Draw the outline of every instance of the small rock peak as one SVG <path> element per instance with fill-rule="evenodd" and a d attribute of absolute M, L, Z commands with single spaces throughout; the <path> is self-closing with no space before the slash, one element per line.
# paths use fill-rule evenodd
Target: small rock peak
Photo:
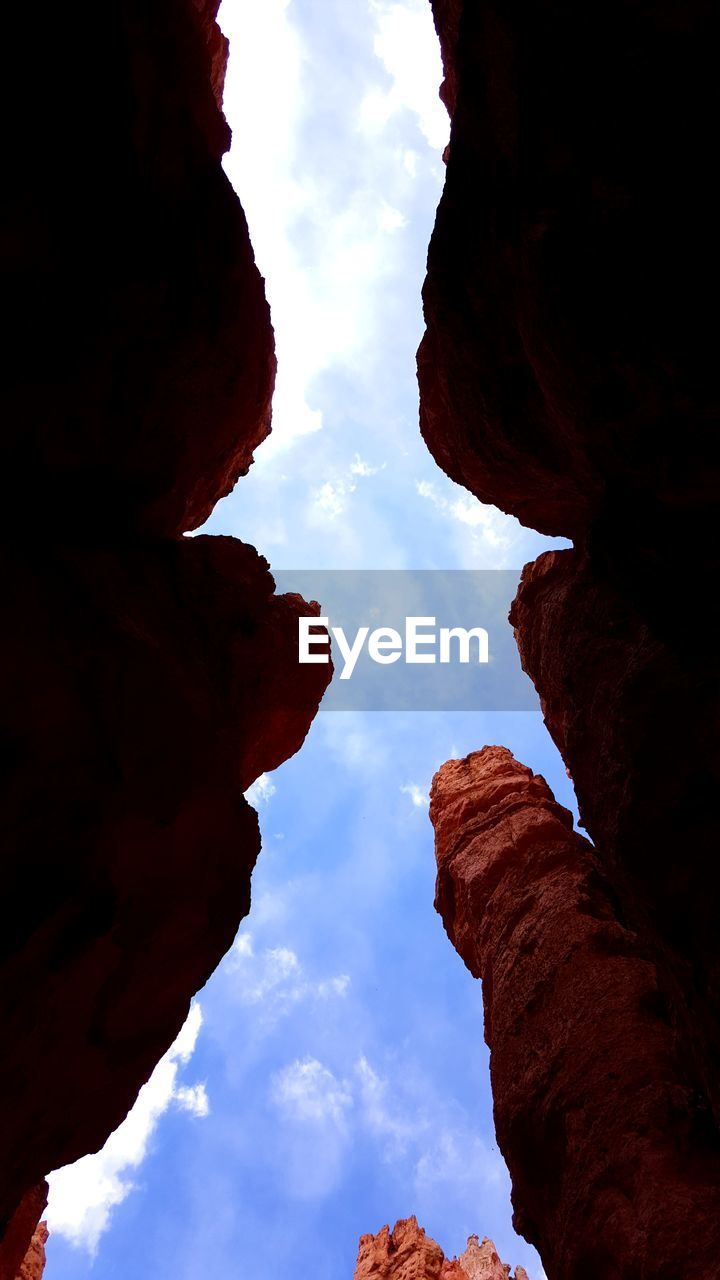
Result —
<path fill-rule="evenodd" d="M 488 1238 L 484 1237 L 481 1244 L 477 1235 L 469 1236 L 467 1247 L 465 1252 L 458 1261 L 468 1280 L 508 1280 L 510 1273 L 510 1267 L 502 1263 L 496 1250 L 494 1243 Z"/>
<path fill-rule="evenodd" d="M 446 1259 L 440 1246 L 430 1238 L 414 1216 L 398 1220 L 392 1230 L 386 1225 L 375 1235 L 362 1235 L 354 1280 L 509 1280 L 510 1268 L 501 1262 L 492 1241 L 485 1237 L 481 1241 L 478 1235 L 470 1235 L 467 1240 L 467 1248 L 461 1258 Z M 520 1267 L 516 1273 L 516 1280 L 528 1280 Z"/>

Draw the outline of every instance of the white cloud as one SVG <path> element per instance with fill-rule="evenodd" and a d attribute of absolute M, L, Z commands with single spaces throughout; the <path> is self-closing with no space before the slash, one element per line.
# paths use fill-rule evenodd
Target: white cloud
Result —
<path fill-rule="evenodd" d="M 343 1066 L 330 1065 L 313 1054 L 295 1058 L 270 1076 L 267 1099 L 278 1123 L 272 1135 L 271 1160 L 289 1195 L 300 1200 L 318 1200 L 337 1192 L 360 1160 L 384 1165 L 383 1182 L 402 1189 L 420 1215 L 437 1210 L 473 1223 L 479 1204 L 484 1203 L 490 1215 L 507 1213 L 510 1180 L 500 1154 L 477 1132 L 477 1124 L 454 1100 L 437 1091 L 412 1060 L 392 1058 L 381 1072 L 367 1054 L 360 1054 Z"/>
<path fill-rule="evenodd" d="M 409 796 L 414 807 L 425 809 L 429 806 L 429 793 L 416 784 L 413 783 L 401 786 L 400 792 Z"/>
<path fill-rule="evenodd" d="M 350 466 L 350 474 L 365 478 L 373 476 L 383 469 L 385 464 L 380 467 L 371 465 L 362 458 L 359 453 L 355 453 L 354 458 Z"/>
<path fill-rule="evenodd" d="M 419 496 L 429 501 L 438 511 L 449 519 L 479 531 L 484 542 L 494 550 L 503 551 L 509 548 L 512 544 L 517 522 L 512 518 L 491 505 L 483 503 L 471 496 L 461 493 L 455 497 L 450 498 L 437 491 L 436 483 L 425 481 L 417 481 L 416 490 Z"/>
<path fill-rule="evenodd" d="M 244 932 L 239 934 L 225 962 L 225 971 L 232 976 L 236 998 L 243 1004 L 259 1006 L 262 1021 L 272 1023 L 303 1001 L 310 1000 L 324 1001 L 345 996 L 350 985 L 350 975 L 340 974 L 317 980 L 307 977 L 295 952 L 287 947 L 266 948 L 256 955 L 250 933 Z"/>
<path fill-rule="evenodd" d="M 176 1091 L 174 1097 L 180 1108 L 199 1118 L 203 1118 L 207 1116 L 210 1110 L 209 1101 L 205 1085 L 201 1083 L 193 1086 L 179 1086 Z"/>
<path fill-rule="evenodd" d="M 465 1191 L 503 1185 L 506 1174 L 502 1162 L 478 1135 L 458 1129 L 443 1128 L 437 1132 L 419 1156 L 415 1168 L 415 1184 L 418 1192 L 432 1193 L 435 1188 L 441 1184 L 452 1187 L 459 1196 Z"/>
<path fill-rule="evenodd" d="M 356 486 L 343 480 L 336 480 L 335 482 L 327 481 L 314 491 L 312 499 L 312 509 L 315 513 L 335 519 L 345 511 L 347 497 L 355 491 Z"/>
<path fill-rule="evenodd" d="M 172 1105 L 196 1117 L 206 1116 L 210 1109 L 204 1084 L 189 1086 L 178 1082 L 180 1068 L 188 1063 L 194 1051 L 202 1023 L 201 1005 L 194 1003 L 176 1040 L 158 1064 L 148 1082 L 143 1086 L 131 1111 L 100 1151 L 52 1173 L 48 1177 L 50 1192 L 46 1217 L 51 1234 L 62 1236 L 76 1247 L 85 1249 L 94 1257 L 101 1236 L 109 1227 L 113 1209 L 123 1202 L 134 1188 L 133 1175 L 147 1156 L 151 1140 L 161 1118 Z"/>
<path fill-rule="evenodd" d="M 394 1163 L 405 1167 L 404 1178 L 413 1185 L 418 1204 L 429 1203 L 441 1191 L 472 1204 L 488 1188 L 502 1188 L 507 1179 L 505 1167 L 500 1157 L 476 1134 L 464 1113 L 456 1114 L 439 1099 L 421 1078 L 406 1077 L 399 1071 L 394 1078 L 382 1077 L 363 1056 L 356 1064 L 355 1075 L 358 1082 L 357 1114 L 363 1124 L 382 1145 L 382 1156 L 386 1163 Z"/>
<path fill-rule="evenodd" d="M 359 1092 L 363 1119 L 370 1132 L 384 1144 L 384 1156 L 386 1160 L 403 1156 L 413 1138 L 417 1137 L 417 1117 L 402 1115 L 389 1096 L 388 1082 L 379 1076 L 364 1056 L 357 1062 L 355 1069 L 359 1084 Z"/>
<path fill-rule="evenodd" d="M 267 773 L 262 773 L 248 789 L 245 793 L 245 798 L 253 807 L 258 808 L 268 803 L 272 796 L 276 794 L 277 789 Z"/>
<path fill-rule="evenodd" d="M 417 152 L 408 147 L 403 153 L 403 165 L 406 171 L 411 178 L 417 177 L 419 156 Z"/>
<path fill-rule="evenodd" d="M 391 233 L 404 227 L 407 225 L 407 219 L 399 210 L 384 202 L 381 208 L 379 218 L 379 222 L 381 230 L 388 233 Z"/>
<path fill-rule="evenodd" d="M 311 500 L 308 512 L 309 523 L 323 523 L 334 520 L 345 512 L 350 496 L 357 491 L 357 480 L 370 478 L 385 467 L 372 467 L 356 453 L 346 472 L 337 475 L 311 491 Z"/>
<path fill-rule="evenodd" d="M 407 109 L 416 116 L 419 127 L 432 149 L 442 152 L 449 138 L 449 122 L 447 113 L 438 96 L 442 75 L 440 51 L 429 5 L 423 0 L 370 0 L 370 8 L 376 23 L 374 46 L 375 54 L 392 80 L 389 88 L 374 87 L 366 94 L 361 107 L 361 127 L 370 132 L 380 131 L 397 112 Z"/>
<path fill-rule="evenodd" d="M 345 1126 L 347 1113 L 353 1105 L 352 1094 L 345 1083 L 337 1080 L 333 1073 L 315 1058 L 308 1057 L 294 1062 L 274 1075 L 271 1082 L 270 1096 L 274 1105 L 286 1113 L 294 1121 L 313 1124 L 328 1122 L 339 1129 Z"/>
<path fill-rule="evenodd" d="M 300 1200 L 319 1200 L 334 1191 L 343 1179 L 347 1154 L 352 1138 L 350 1122 L 354 1101 L 350 1087 L 316 1058 L 310 1056 L 294 1061 L 271 1077 L 269 1101 L 282 1122 L 277 1132 L 279 1172 L 291 1196 Z"/>
<path fill-rule="evenodd" d="M 231 953 L 231 957 L 250 957 L 254 955 L 254 950 L 252 940 L 252 936 L 248 933 L 240 933 L 235 941 Z"/>

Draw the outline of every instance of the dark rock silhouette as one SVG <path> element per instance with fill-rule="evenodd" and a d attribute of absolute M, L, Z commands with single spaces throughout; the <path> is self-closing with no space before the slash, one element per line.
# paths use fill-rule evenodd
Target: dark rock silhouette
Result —
<path fill-rule="evenodd" d="M 47 1203 L 48 1185 L 44 1180 L 24 1195 L 4 1233 L 0 1247 L 0 1280 L 41 1280 L 45 1264 L 45 1245 L 48 1235 L 46 1224 L 40 1220 Z"/>
<path fill-rule="evenodd" d="M 538 689 L 546 723 L 569 769 L 619 927 L 633 937 L 655 976 L 669 1033 L 683 1060 L 683 1086 L 693 1100 L 683 1138 L 689 1159 L 720 1152 L 720 875 L 718 868 L 718 669 L 714 629 L 704 622 L 709 585 L 717 571 L 718 471 L 717 293 L 720 280 L 717 188 L 706 162 L 720 114 L 720 84 L 712 69 L 718 46 L 718 14 L 701 1 L 638 6 L 626 0 L 577 8 L 436 0 L 433 6 L 445 63 L 444 97 L 453 115 L 446 183 L 430 248 L 424 298 L 427 330 L 418 354 L 422 432 L 435 458 L 451 477 L 533 528 L 572 539 L 575 548 L 550 553 L 526 568 L 511 616 L 525 668 Z M 514 1172 L 518 1220 L 544 1245 L 550 1280 L 557 1280 L 561 1224 L 552 1239 L 529 1198 L 530 1164 L 562 1180 L 574 1165 L 573 1128 L 555 1142 L 543 1128 L 537 1092 L 519 1124 L 504 1131 L 505 1153 Z M 623 1240 L 592 1269 L 580 1229 L 571 1245 L 589 1275 L 608 1280 L 635 1274 Z M 671 1277 L 676 1261 L 649 1208 L 642 1275 Z M 621 1069 L 593 1086 L 620 1100 L 623 1086 Z M 706 1233 L 700 1198 L 688 1211 L 688 1231 Z M 503 1115 L 508 1077 L 495 1077 L 496 1109 Z M 598 982 L 611 963 L 601 949 L 594 958 Z M 545 1016 L 551 1026 L 553 993 L 547 990 Z M 671 1193 L 658 1172 L 658 1200 Z M 531 1152 L 523 1134 L 543 1134 Z M 611 1188 L 620 1197 L 627 1191 L 620 1177 Z"/>
<path fill-rule="evenodd" d="M 14 1277 L 43 1208 L 34 1189 L 47 1172 L 103 1145 L 185 1020 L 191 999 L 229 947 L 250 900 L 250 874 L 260 846 L 257 817 L 242 795 L 252 781 L 300 748 L 327 681 L 328 669 L 297 665 L 297 615 L 316 609 L 294 596 L 276 596 L 268 565 L 254 549 L 229 538 L 187 537 L 250 464 L 253 450 L 268 432 L 275 365 L 273 333 L 242 210 L 220 166 L 230 136 L 219 106 L 227 45 L 214 23 L 216 5 L 188 0 L 117 0 L 98 6 L 81 4 L 50 8 L 14 48 L 29 50 L 4 162 L 10 196 L 3 216 L 4 288 L 8 317 L 0 451 L 6 483 L 3 545 L 3 689 L 0 713 L 3 895 L 0 934 L 0 1238 L 0 1274 Z"/>

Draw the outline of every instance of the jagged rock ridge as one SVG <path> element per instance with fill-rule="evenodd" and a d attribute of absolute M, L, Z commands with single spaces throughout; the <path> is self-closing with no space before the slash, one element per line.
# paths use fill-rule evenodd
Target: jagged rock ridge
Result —
<path fill-rule="evenodd" d="M 354 1280 L 510 1280 L 510 1267 L 501 1263 L 492 1241 L 484 1237 L 481 1244 L 477 1235 L 469 1237 L 466 1250 L 460 1257 L 448 1261 L 439 1245 L 427 1236 L 414 1215 L 407 1219 L 398 1221 L 392 1230 L 386 1225 L 375 1235 L 369 1234 L 361 1236 Z M 514 1273 L 514 1280 L 527 1280 L 527 1273 L 519 1266 Z"/>

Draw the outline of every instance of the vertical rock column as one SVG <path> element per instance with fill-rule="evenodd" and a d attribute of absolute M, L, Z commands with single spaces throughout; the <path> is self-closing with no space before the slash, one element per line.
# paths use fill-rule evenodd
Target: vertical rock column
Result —
<path fill-rule="evenodd" d="M 433 780 L 430 813 L 435 830 L 438 871 L 436 905 L 453 944 L 474 976 L 482 979 L 498 1140 L 512 1175 L 516 1228 L 538 1247 L 551 1280 L 703 1280 L 715 1273 L 720 1252 L 720 1156 L 709 1114 L 685 1073 L 683 1055 L 673 1035 L 659 974 L 634 934 L 623 925 L 589 843 L 573 831 L 571 814 L 558 805 L 543 778 L 534 774 L 503 748 L 491 747 L 444 765 Z"/>

